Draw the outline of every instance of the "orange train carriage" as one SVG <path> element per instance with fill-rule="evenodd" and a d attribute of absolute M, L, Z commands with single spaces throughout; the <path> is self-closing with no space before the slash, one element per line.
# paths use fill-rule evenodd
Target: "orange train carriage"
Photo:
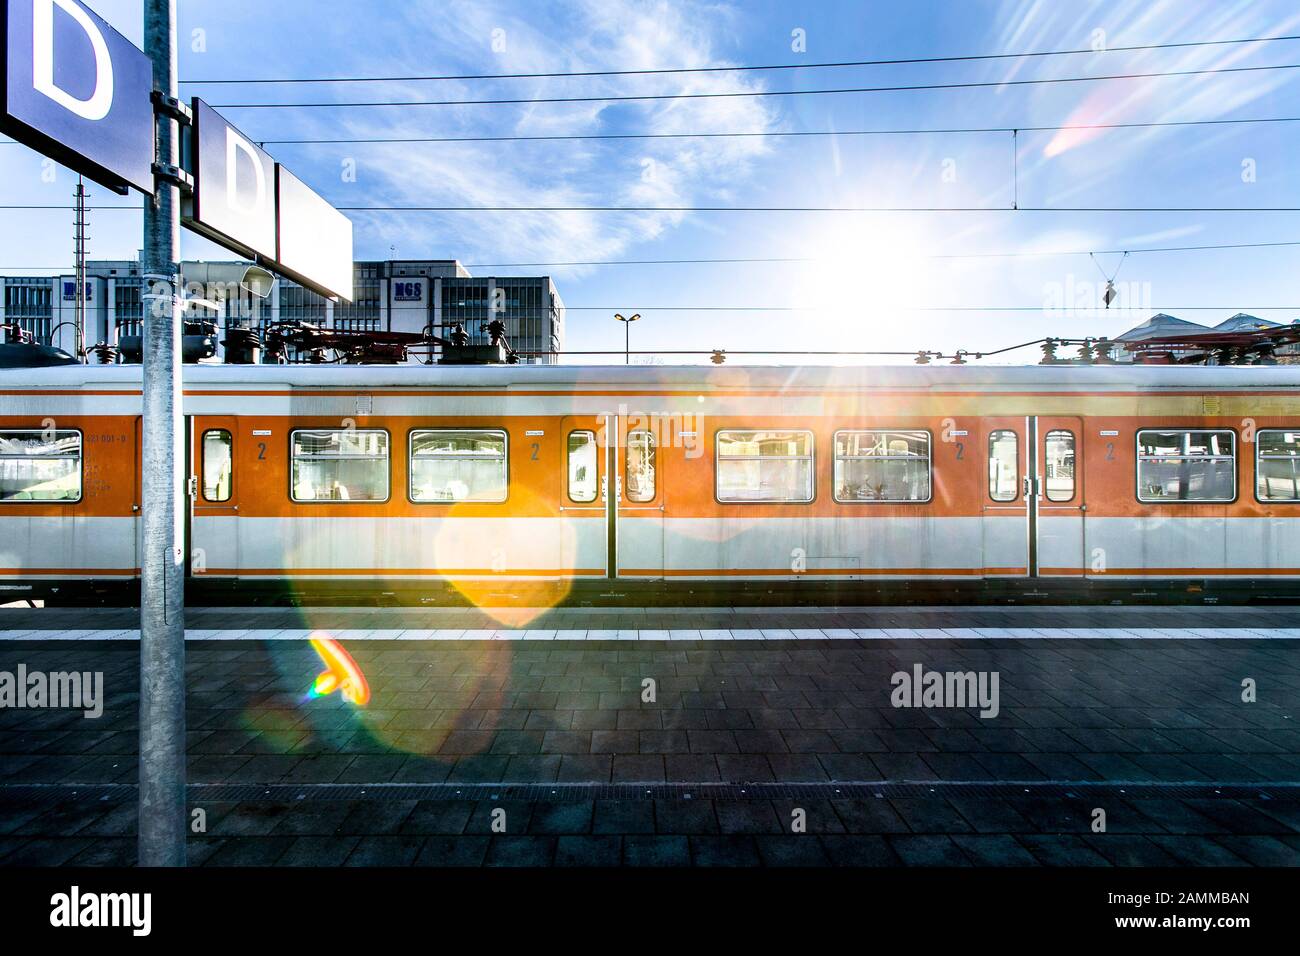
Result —
<path fill-rule="evenodd" d="M 190 587 L 253 600 L 318 591 L 345 600 L 524 599 L 544 591 L 577 600 L 718 599 L 822 600 L 1059 599 L 1064 595 L 1300 596 L 1300 367 L 1058 366 L 1004 367 L 500 367 L 193 365 L 184 370 Z M 0 371 L 0 596 L 78 599 L 127 594 L 138 585 L 140 541 L 140 368 L 131 366 L 72 366 Z"/>

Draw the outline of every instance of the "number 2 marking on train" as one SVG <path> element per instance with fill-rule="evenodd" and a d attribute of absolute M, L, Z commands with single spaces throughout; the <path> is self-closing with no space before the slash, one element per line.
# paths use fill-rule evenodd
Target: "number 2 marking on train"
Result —
<path fill-rule="evenodd" d="M 532 452 L 531 460 L 535 461 L 539 461 L 539 454 L 540 444 L 536 442 L 531 443 Z"/>
<path fill-rule="evenodd" d="M 258 460 L 265 460 L 266 443 L 262 442 L 258 442 Z"/>
<path fill-rule="evenodd" d="M 960 442 L 956 442 L 956 460 L 964 460 L 964 443 Z"/>
<path fill-rule="evenodd" d="M 1107 461 L 1111 461 L 1115 460 L 1114 449 L 1115 447 L 1113 442 L 1108 442 L 1106 446 L 1107 449 L 1105 457 Z"/>

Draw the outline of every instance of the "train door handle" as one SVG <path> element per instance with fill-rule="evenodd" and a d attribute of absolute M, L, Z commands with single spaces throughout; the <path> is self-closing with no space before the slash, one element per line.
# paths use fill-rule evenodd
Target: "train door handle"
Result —
<path fill-rule="evenodd" d="M 191 500 L 197 500 L 198 494 L 198 477 L 195 475 L 190 475 L 187 481 L 187 491 L 188 495 Z"/>
<path fill-rule="evenodd" d="M 604 475 L 601 479 L 601 485 L 600 498 L 603 504 L 608 502 L 608 476 Z"/>

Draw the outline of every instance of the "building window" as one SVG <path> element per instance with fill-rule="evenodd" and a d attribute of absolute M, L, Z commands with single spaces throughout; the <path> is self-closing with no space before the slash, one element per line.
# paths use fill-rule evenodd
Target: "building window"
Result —
<path fill-rule="evenodd" d="M 1138 431 L 1137 440 L 1138 457 L 1137 468 L 1138 499 L 1145 502 L 1227 502 L 1235 499 L 1235 434 L 1228 430 L 1166 430 L 1146 429 Z"/>
<path fill-rule="evenodd" d="M 835 436 L 834 475 L 835 500 L 844 503 L 879 501 L 926 502 L 931 497 L 931 474 L 930 435 L 924 431 L 871 431 L 839 431 Z"/>
<path fill-rule="evenodd" d="M 303 502 L 359 501 L 382 501 L 388 498 L 389 474 L 388 437 L 385 431 L 372 429 L 330 429 L 326 430 L 296 430 L 291 434 L 292 456 L 291 488 L 293 500 Z"/>
<path fill-rule="evenodd" d="M 1073 499 L 1075 492 L 1075 438 L 1072 432 L 1064 430 L 1052 430 L 1047 433 L 1045 440 L 1045 495 L 1049 502 L 1067 502 Z"/>
<path fill-rule="evenodd" d="M 356 331 L 373 331 L 378 329 L 381 315 L 380 281 L 373 276 L 374 269 L 357 268 L 355 275 L 353 301 L 349 303 L 337 302 L 333 309 L 333 322 L 336 329 Z M 324 301 L 322 298 L 321 307 L 323 316 Z"/>
<path fill-rule="evenodd" d="M 142 334 L 143 310 L 142 288 L 140 284 L 125 277 L 119 277 L 114 287 L 114 320 L 116 333 L 119 338 L 124 335 Z"/>
<path fill-rule="evenodd" d="M 410 435 L 410 498 L 416 502 L 503 502 L 507 496 L 507 434 L 504 430 L 431 429 L 414 431 Z"/>
<path fill-rule="evenodd" d="M 778 502 L 801 503 L 812 502 L 814 495 L 813 484 L 814 466 L 812 431 L 774 431 L 722 430 L 716 434 L 716 495 L 720 502 Z"/>
<path fill-rule="evenodd" d="M 568 436 L 567 453 L 568 495 L 573 502 L 588 503 L 595 501 L 597 494 L 597 471 L 598 453 L 595 433 L 591 431 L 573 431 Z"/>
<path fill-rule="evenodd" d="M 25 284 L 33 280 L 6 279 L 4 293 L 4 318 L 32 335 L 36 342 L 49 342 L 53 331 L 53 304 L 51 280 L 47 279 L 36 280 L 40 285 Z"/>
<path fill-rule="evenodd" d="M 989 495 L 992 500 L 1003 502 L 1013 501 L 1017 498 L 1019 487 L 1019 471 L 1018 436 L 1014 431 L 1005 429 L 991 431 L 989 436 L 988 453 L 989 475 Z"/>
<path fill-rule="evenodd" d="M 202 442 L 203 498 L 210 502 L 225 502 L 230 500 L 232 491 L 232 439 L 229 431 L 222 429 L 204 431 Z"/>
<path fill-rule="evenodd" d="M 0 502 L 75 502 L 80 500 L 82 489 L 81 465 L 82 451 L 82 437 L 80 432 L 71 430 L 46 431 L 36 430 L 14 430 L 0 432 Z"/>
<path fill-rule="evenodd" d="M 1260 501 L 1289 502 L 1300 502 L 1300 431 L 1284 430 L 1259 430 L 1256 434 L 1256 471 L 1257 497 Z"/>
<path fill-rule="evenodd" d="M 639 430 L 629 432 L 626 453 L 626 466 L 627 496 L 629 501 L 639 503 L 652 501 L 656 495 L 656 447 L 654 435 L 649 431 Z"/>

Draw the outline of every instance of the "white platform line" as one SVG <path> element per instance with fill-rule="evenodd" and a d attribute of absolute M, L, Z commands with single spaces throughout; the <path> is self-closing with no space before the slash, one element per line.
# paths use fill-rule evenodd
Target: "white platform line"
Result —
<path fill-rule="evenodd" d="M 917 640 L 960 641 L 1009 640 L 1018 641 L 1059 640 L 1300 640 L 1300 629 L 1294 628 L 977 628 L 863 628 L 732 630 L 665 629 L 617 630 L 471 629 L 197 629 L 187 630 L 187 641 L 255 640 L 260 641 L 304 641 L 313 636 L 327 636 L 343 642 L 364 641 L 686 641 Z M 139 641 L 140 630 L 96 629 L 0 630 L 0 641 Z"/>

